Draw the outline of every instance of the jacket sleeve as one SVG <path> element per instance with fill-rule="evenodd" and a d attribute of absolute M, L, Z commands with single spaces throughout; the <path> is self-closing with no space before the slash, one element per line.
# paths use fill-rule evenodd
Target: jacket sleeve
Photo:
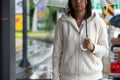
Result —
<path fill-rule="evenodd" d="M 57 23 L 55 32 L 54 45 L 53 49 L 52 62 L 53 66 L 52 64 L 53 70 L 53 80 L 60 80 L 60 75 L 59 71 L 60 59 L 62 52 L 62 42 L 63 38 L 62 33 L 63 35 L 62 30 L 62 25 L 60 21 L 60 19 Z"/>
<path fill-rule="evenodd" d="M 107 27 L 104 21 L 100 18 L 99 20 L 99 17 L 96 23 L 96 26 L 99 30 L 97 30 L 98 32 L 98 37 L 97 41 L 98 39 L 97 44 L 94 44 L 95 48 L 93 52 L 96 56 L 101 57 L 105 55 L 106 54 L 108 54 L 109 50 L 108 42 L 108 38 Z M 99 27 L 100 28 L 98 28 L 98 27 Z"/>

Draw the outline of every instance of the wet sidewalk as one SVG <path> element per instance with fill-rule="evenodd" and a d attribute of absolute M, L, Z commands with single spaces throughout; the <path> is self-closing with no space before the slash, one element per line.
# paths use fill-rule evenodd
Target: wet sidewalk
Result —
<path fill-rule="evenodd" d="M 23 44 L 22 38 L 16 38 L 15 40 L 16 52 L 22 49 L 22 42 Z"/>
<path fill-rule="evenodd" d="M 35 47 L 31 47 L 33 52 L 35 51 L 36 54 L 33 55 L 32 53 L 31 55 L 29 56 L 30 58 L 29 59 L 32 64 L 32 65 L 37 66 L 37 64 L 39 65 L 39 63 L 41 63 L 44 62 L 45 59 L 47 59 L 48 57 L 52 58 L 52 57 L 50 57 L 52 54 L 48 54 L 47 56 L 46 54 L 42 53 L 41 52 L 43 49 L 39 51 L 35 49 L 33 50 L 33 48 L 35 48 Z M 16 38 L 16 52 L 18 52 L 22 50 L 22 43 L 23 41 L 22 41 L 22 38 Z M 108 79 L 108 74 L 103 74 L 103 77 L 104 77 L 103 80 L 112 80 L 112 79 Z M 17 71 L 16 73 L 19 73 L 19 71 L 23 70 L 21 68 L 16 68 Z M 18 62 L 16 65 L 16 67 L 18 67 L 19 60 L 18 59 L 16 59 L 17 61 Z M 48 49 L 47 52 L 51 52 L 51 50 Z M 20 53 L 19 58 L 21 58 L 22 56 L 20 56 L 22 54 Z M 105 61 L 107 60 L 105 59 Z M 39 47 L 38 48 L 40 49 Z M 28 51 L 29 52 L 29 50 Z M 46 50 L 45 51 L 46 52 Z M 16 56 L 17 57 L 17 56 Z M 31 56 L 31 57 L 30 56 Z M 52 63 L 51 63 L 52 64 Z M 105 66 L 105 65 L 104 65 Z M 107 66 L 107 65 L 106 65 Z"/>

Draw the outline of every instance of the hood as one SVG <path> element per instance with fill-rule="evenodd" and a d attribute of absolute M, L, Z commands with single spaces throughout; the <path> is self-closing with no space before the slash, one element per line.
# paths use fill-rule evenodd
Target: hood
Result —
<path fill-rule="evenodd" d="M 63 14 L 61 18 L 63 20 L 71 23 L 74 19 L 75 20 L 71 15 L 67 16 L 69 15 Z M 99 15 L 94 12 L 87 20 L 88 23 L 98 16 Z"/>
<path fill-rule="evenodd" d="M 69 16 L 65 14 L 63 14 L 61 18 L 62 21 L 65 21 L 73 25 L 73 27 L 77 28 L 78 31 L 79 29 L 79 27 L 78 29 L 77 24 L 74 18 L 70 15 Z M 93 21 L 93 20 L 99 15 L 94 12 L 87 20 L 87 23 L 89 23 Z"/>

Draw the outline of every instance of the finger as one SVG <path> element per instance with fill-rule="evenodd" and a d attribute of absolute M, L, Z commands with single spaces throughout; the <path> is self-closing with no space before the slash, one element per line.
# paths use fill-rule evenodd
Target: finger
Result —
<path fill-rule="evenodd" d="M 84 42 L 85 45 L 87 46 L 89 43 L 88 42 Z"/>
<path fill-rule="evenodd" d="M 90 44 L 89 43 L 85 43 L 86 48 L 90 48 Z"/>
<path fill-rule="evenodd" d="M 85 38 L 85 41 L 89 43 L 91 40 L 90 38 Z"/>
<path fill-rule="evenodd" d="M 92 42 L 90 38 L 87 42 L 91 44 L 92 44 Z"/>
<path fill-rule="evenodd" d="M 87 48 L 90 46 L 88 45 L 90 44 L 86 43 L 83 45 Z"/>
<path fill-rule="evenodd" d="M 88 41 L 90 39 L 87 37 L 86 36 L 85 41 Z"/>
<path fill-rule="evenodd" d="M 91 50 L 91 46 L 89 44 L 87 47 L 88 50 Z"/>
<path fill-rule="evenodd" d="M 86 45 L 91 44 L 90 41 L 86 41 L 84 42 Z"/>

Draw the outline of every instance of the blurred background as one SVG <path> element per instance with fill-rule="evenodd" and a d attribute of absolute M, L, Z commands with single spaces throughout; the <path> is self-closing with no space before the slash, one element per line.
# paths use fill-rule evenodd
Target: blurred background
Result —
<path fill-rule="evenodd" d="M 16 45 L 16 79 L 28 78 L 31 79 L 52 79 L 52 57 L 53 43 L 54 33 L 56 25 L 56 21 L 61 17 L 61 15 L 65 13 L 67 9 L 67 0 L 27 0 L 26 4 L 27 6 L 27 15 L 26 13 L 27 19 L 27 58 L 30 64 L 30 65 L 23 68 L 19 66 L 23 56 L 22 57 L 23 51 L 22 53 L 23 45 L 23 22 L 23 11 L 22 4 L 23 0 L 15 0 L 15 4 L 16 22 Z M 109 36 L 109 40 L 113 39 L 111 38 L 113 37 L 117 37 L 120 32 L 119 28 L 113 27 L 115 25 L 111 25 L 110 23 L 110 19 L 115 15 L 120 14 L 120 0 L 91 0 L 92 2 L 92 10 L 101 16 L 105 22 L 107 26 Z M 103 59 L 104 67 L 103 74 L 104 72 L 104 77 L 107 79 L 110 72 L 110 66 L 111 60 L 110 55 L 105 55 Z M 109 28 L 111 27 L 115 28 L 113 29 Z M 24 70 L 27 70 L 27 72 L 24 72 Z M 115 29 L 117 30 L 114 30 Z"/>
<path fill-rule="evenodd" d="M 15 48 L 12 49 L 13 50 L 15 49 L 15 54 L 11 54 L 15 56 L 15 61 L 10 63 L 14 63 L 15 67 L 15 79 L 26 79 L 24 80 L 31 79 L 52 79 L 52 56 L 53 46 L 54 32 L 56 27 L 56 23 L 59 17 L 60 19 L 61 15 L 65 13 L 67 9 L 67 0 L 12 0 L 15 4 L 15 23 L 14 27 L 15 33 Z M 114 80 L 120 80 L 120 0 L 91 0 L 92 4 L 92 12 L 95 12 L 100 15 L 101 18 L 105 21 L 109 36 L 108 35 L 110 49 L 108 54 L 106 54 L 103 58 L 103 72 L 104 80 L 110 80 L 114 78 Z"/>

